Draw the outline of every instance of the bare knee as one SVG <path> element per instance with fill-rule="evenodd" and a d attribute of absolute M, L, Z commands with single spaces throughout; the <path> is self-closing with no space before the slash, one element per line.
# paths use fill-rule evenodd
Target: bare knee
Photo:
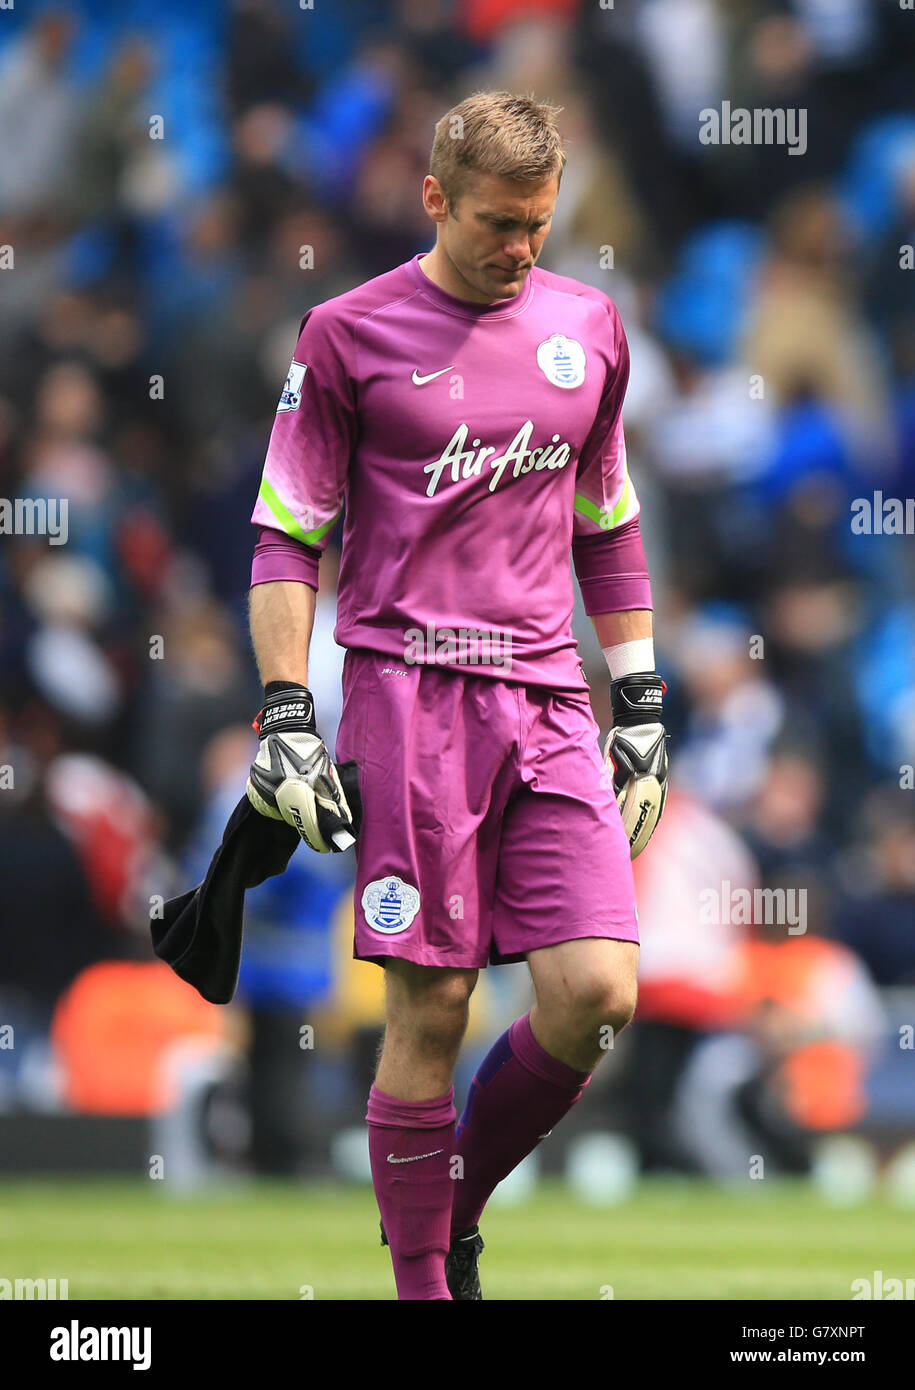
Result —
<path fill-rule="evenodd" d="M 414 1046 L 436 1053 L 448 1052 L 459 1046 L 466 1029 L 469 1013 L 469 1000 L 477 980 L 478 971 L 418 966 L 410 962 L 388 962 L 386 969 L 387 1031 L 389 1036 L 408 1036 Z"/>
<path fill-rule="evenodd" d="M 535 1031 L 548 1052 L 578 1069 L 591 1070 L 613 1047 L 616 1038 L 633 1018 L 638 990 L 635 979 L 624 975 L 596 972 L 586 976 L 564 980 L 560 987 L 538 992 L 536 1012 L 538 1022 Z"/>
<path fill-rule="evenodd" d="M 634 979 L 599 975 L 576 983 L 570 990 L 570 996 L 567 1006 L 568 1016 L 581 1019 L 583 1024 L 593 1030 L 612 1030 L 612 1035 L 618 1035 L 633 1018 L 637 1001 L 637 985 Z"/>
<path fill-rule="evenodd" d="M 537 1001 L 530 1020 L 535 1037 L 548 1054 L 578 1070 L 589 1072 L 612 1047 L 615 1035 L 622 1031 L 633 1017 L 636 1003 L 639 944 L 617 939 L 580 938 L 537 950 L 528 956 Z"/>

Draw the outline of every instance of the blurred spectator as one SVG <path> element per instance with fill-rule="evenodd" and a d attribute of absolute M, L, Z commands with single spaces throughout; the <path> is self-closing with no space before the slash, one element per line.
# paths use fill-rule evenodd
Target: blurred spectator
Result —
<path fill-rule="evenodd" d="M 57 823 L 40 782 L 33 781 L 30 788 L 28 770 L 17 756 L 13 769 L 16 784 L 0 793 L 0 870 L 4 887 L 0 912 L 0 993 L 5 1021 L 20 1025 L 23 1044 L 28 1033 L 47 1031 L 57 998 L 84 967 L 112 952 L 113 944 L 91 890 L 84 862 L 76 847 Z"/>
<path fill-rule="evenodd" d="M 140 704 L 134 759 L 138 773 L 166 810 L 174 843 L 180 844 L 187 835 L 200 808 L 204 792 L 202 758 L 207 742 L 223 727 L 243 722 L 249 725 L 259 706 L 260 693 L 253 672 L 243 669 L 238 641 L 223 609 L 203 599 L 163 618 L 162 632 L 150 634 L 161 639 L 161 651 L 150 649 L 149 671 Z"/>
<path fill-rule="evenodd" d="M 844 891 L 836 935 L 860 956 L 879 985 L 915 985 L 915 809 L 910 782 L 908 790 L 897 787 L 875 789 L 862 807 L 858 822 L 859 843 L 847 859 L 842 876 Z"/>
<path fill-rule="evenodd" d="M 772 254 L 761 278 L 760 291 L 747 331 L 744 356 L 763 377 L 768 395 L 778 401 L 790 399 L 802 384 L 833 403 L 850 419 L 875 427 L 885 409 L 883 380 L 879 357 L 856 302 L 848 236 L 835 202 L 823 188 L 804 186 L 776 204 L 770 220 L 773 242 Z"/>
<path fill-rule="evenodd" d="M 808 900 L 804 934 L 790 936 L 785 921 L 756 925 L 753 935 L 734 952 L 735 993 L 745 1034 L 723 1034 L 695 1051 L 679 1095 L 678 1123 L 702 1169 L 715 1177 L 744 1180 L 749 1176 L 809 1173 L 814 1140 L 821 1135 L 855 1128 L 868 1108 L 864 1079 L 884 1025 L 884 1012 L 868 972 L 850 949 L 820 936 L 820 906 Z"/>
<path fill-rule="evenodd" d="M 637 35 L 652 72 L 670 137 L 691 152 L 697 148 L 698 112 L 713 103 L 722 87 L 726 57 L 725 14 L 715 0 L 649 0 L 637 9 Z"/>
<path fill-rule="evenodd" d="M 154 887 L 162 894 L 167 886 L 168 867 L 160 852 L 159 827 L 154 809 L 143 791 L 124 773 L 106 764 L 103 760 L 83 754 L 65 753 L 52 760 L 46 773 L 46 793 L 50 809 L 81 855 L 94 905 L 101 921 L 115 929 L 132 929 L 141 940 L 145 953 L 151 894 Z"/>
<path fill-rule="evenodd" d="M 821 821 L 825 791 L 823 768 L 804 747 L 788 744 L 776 748 L 768 764 L 763 782 L 739 827 L 759 866 L 763 880 L 770 881 L 777 876 L 782 881 L 788 873 L 801 885 L 812 877 L 825 878 L 832 874 L 835 843 L 823 830 Z"/>
<path fill-rule="evenodd" d="M 207 1051 L 221 1047 L 225 1034 L 225 1014 L 205 1000 L 161 962 L 125 962 L 103 961 L 83 971 L 57 1005 L 51 1031 L 61 1069 L 63 1100 L 72 1110 L 93 1114 L 152 1115 L 174 1104 L 179 1094 L 179 1077 L 171 1062 L 178 1050 L 186 1054 L 190 1044 Z"/>
<path fill-rule="evenodd" d="M 777 682 L 785 703 L 784 733 L 810 749 L 826 766 L 828 793 L 823 805 L 822 818 L 829 833 L 847 834 L 851 812 L 871 776 L 863 751 L 863 726 L 855 701 L 850 654 L 861 618 L 855 588 L 844 576 L 794 577 L 789 567 L 775 580 L 763 610 L 766 666 Z M 815 565 L 823 563 L 823 551 L 808 550 L 805 559 Z"/>
<path fill-rule="evenodd" d="M 157 147 L 149 141 L 147 87 L 151 72 L 152 56 L 148 45 L 141 39 L 127 42 L 113 54 L 109 66 L 84 115 L 79 135 L 79 183 L 76 208 L 85 221 L 112 223 L 128 236 L 128 223 L 124 216 L 127 195 L 136 173 L 132 166 L 138 162 L 145 165 L 144 174 L 148 179 Z"/>
<path fill-rule="evenodd" d="M 734 951 L 745 930 L 728 908 L 731 892 L 751 892 L 757 883 L 757 867 L 737 835 L 699 800 L 685 792 L 681 780 L 670 787 L 667 806 L 652 841 L 651 851 L 634 862 L 641 942 L 639 1000 L 622 1081 L 629 1130 L 638 1146 L 643 1170 L 697 1171 L 696 1161 L 673 1121 L 681 1079 L 693 1052 L 703 1038 L 732 1025 L 736 1016 Z"/>
<path fill-rule="evenodd" d="M 76 100 L 73 78 L 65 67 L 74 32 L 73 14 L 62 6 L 40 15 L 29 29 L 13 40 L 0 58 L 0 215 L 37 216 L 59 208 L 73 192 L 71 155 L 73 147 Z"/>
<path fill-rule="evenodd" d="M 784 697 L 765 672 L 764 664 L 750 654 L 753 635 L 732 611 L 716 609 L 691 615 L 680 625 L 673 640 L 672 654 L 674 666 L 683 682 L 690 712 L 685 732 L 673 754 L 672 767 L 679 783 L 714 809 L 725 812 L 742 810 L 758 791 L 764 775 L 769 750 L 787 715 Z"/>
<path fill-rule="evenodd" d="M 233 0 L 226 58 L 228 94 L 232 110 L 237 113 L 264 102 L 273 102 L 289 107 L 300 106 L 311 94 L 311 83 L 295 57 L 293 25 L 289 13 L 275 0 Z"/>

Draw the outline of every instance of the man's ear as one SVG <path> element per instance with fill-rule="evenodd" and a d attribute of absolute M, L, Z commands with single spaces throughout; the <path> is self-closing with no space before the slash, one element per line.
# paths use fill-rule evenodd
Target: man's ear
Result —
<path fill-rule="evenodd" d="M 456 193 L 452 196 L 447 195 L 437 178 L 431 175 L 427 175 L 423 187 L 423 202 L 429 216 L 435 221 L 440 223 L 446 221 L 449 216 L 455 220 L 459 220 L 457 215 L 458 197 Z"/>
<path fill-rule="evenodd" d="M 426 175 L 423 186 L 423 202 L 425 210 L 432 220 L 438 223 L 444 222 L 447 218 L 449 213 L 448 201 L 438 180 L 433 175 Z"/>

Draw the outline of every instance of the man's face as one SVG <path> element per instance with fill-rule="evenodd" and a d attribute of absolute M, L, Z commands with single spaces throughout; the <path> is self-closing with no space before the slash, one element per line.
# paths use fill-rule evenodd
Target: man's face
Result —
<path fill-rule="evenodd" d="M 540 183 L 521 183 L 491 174 L 473 175 L 452 208 L 442 196 L 437 180 L 428 177 L 424 191 L 427 210 L 438 225 L 438 243 L 465 288 L 462 296 L 483 303 L 515 297 L 522 291 L 531 268 L 536 262 L 548 234 L 559 188 L 558 176 Z"/>

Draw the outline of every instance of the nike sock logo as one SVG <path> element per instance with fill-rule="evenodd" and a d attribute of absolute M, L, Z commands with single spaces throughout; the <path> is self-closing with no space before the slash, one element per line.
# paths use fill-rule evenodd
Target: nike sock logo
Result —
<path fill-rule="evenodd" d="M 398 1158 L 391 1154 L 387 1155 L 387 1161 L 392 1164 L 397 1163 L 407 1163 L 427 1158 L 440 1154 L 445 1151 L 441 1149 L 428 1153 L 410 1157 Z"/>

